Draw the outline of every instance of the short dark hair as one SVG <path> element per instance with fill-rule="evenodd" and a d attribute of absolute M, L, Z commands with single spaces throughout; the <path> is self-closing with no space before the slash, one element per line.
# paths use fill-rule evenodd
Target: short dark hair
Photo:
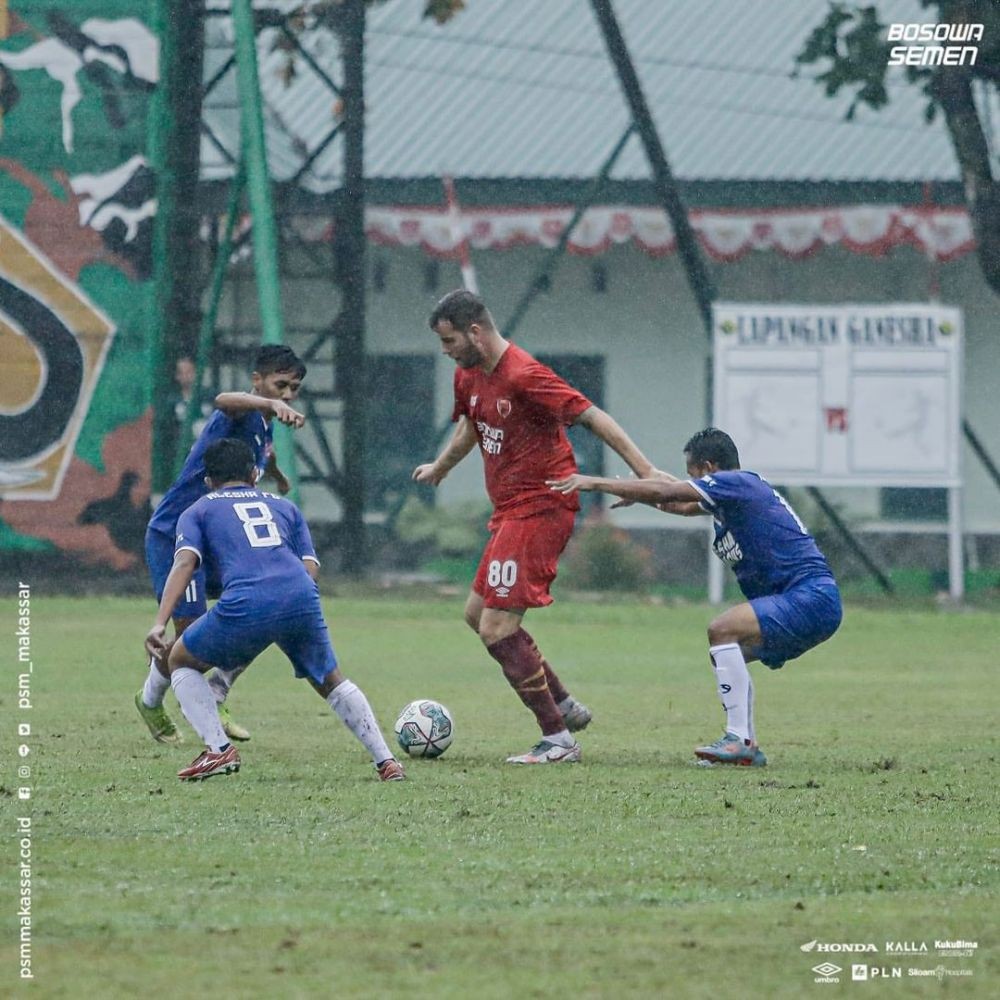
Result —
<path fill-rule="evenodd" d="M 711 461 L 721 470 L 732 470 L 740 468 L 738 449 L 731 437 L 723 431 L 712 426 L 695 433 L 685 445 L 683 450 L 688 459 L 698 465 Z"/>
<path fill-rule="evenodd" d="M 248 444 L 238 439 L 224 438 L 209 445 L 204 454 L 204 464 L 207 477 L 217 483 L 236 481 L 251 482 L 255 465 L 254 455 Z"/>
<path fill-rule="evenodd" d="M 478 295 L 464 289 L 457 289 L 447 294 L 438 302 L 429 319 L 429 326 L 434 330 L 441 321 L 448 322 L 454 329 L 464 333 L 475 323 L 492 328 L 494 326 L 492 318 L 483 301 Z"/>
<path fill-rule="evenodd" d="M 285 345 L 275 344 L 266 344 L 259 348 L 255 357 L 254 370 L 263 377 L 279 372 L 292 374 L 300 379 L 305 378 L 307 367 L 291 348 Z"/>

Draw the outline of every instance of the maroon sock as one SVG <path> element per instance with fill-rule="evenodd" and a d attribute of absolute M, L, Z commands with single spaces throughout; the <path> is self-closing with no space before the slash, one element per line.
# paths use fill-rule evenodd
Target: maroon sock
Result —
<path fill-rule="evenodd" d="M 542 659 L 531 637 L 521 628 L 515 633 L 487 647 L 488 653 L 499 663 L 508 682 L 524 703 L 535 715 L 543 736 L 558 732 L 565 728 L 561 715 L 549 689 Z"/>
<path fill-rule="evenodd" d="M 537 645 L 530 634 L 525 633 L 528 637 L 542 665 L 550 692 L 554 701 L 557 705 L 569 697 L 569 693 L 564 686 L 559 678 L 538 649 Z"/>

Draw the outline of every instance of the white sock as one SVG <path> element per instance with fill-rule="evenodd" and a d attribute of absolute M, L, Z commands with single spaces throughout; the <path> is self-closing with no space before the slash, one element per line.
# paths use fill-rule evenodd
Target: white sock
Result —
<path fill-rule="evenodd" d="M 752 686 L 749 672 L 740 647 L 735 642 L 710 647 L 709 651 L 718 683 L 718 694 L 726 714 L 726 730 L 745 740 L 751 740 L 753 731 L 752 714 Z"/>
<path fill-rule="evenodd" d="M 171 673 L 171 685 L 185 717 L 210 750 L 217 752 L 229 742 L 218 716 L 215 699 L 204 675 L 193 668 L 178 668 Z"/>
<path fill-rule="evenodd" d="M 166 692 L 171 686 L 170 677 L 164 677 L 157 668 L 157 661 L 151 658 L 149 665 L 149 672 L 143 687 L 141 699 L 146 707 L 153 708 L 161 706 Z"/>
<path fill-rule="evenodd" d="M 332 709 L 370 753 L 375 763 L 379 764 L 393 756 L 385 741 L 373 712 L 365 695 L 352 681 L 345 680 L 331 691 L 326 700 Z"/>
<path fill-rule="evenodd" d="M 544 734 L 543 737 L 544 740 L 563 748 L 569 748 L 573 747 L 576 741 L 566 728 L 553 734 Z"/>
<path fill-rule="evenodd" d="M 247 668 L 250 664 L 242 664 L 229 669 L 216 668 L 209 674 L 207 680 L 218 705 L 224 703 L 232 686 L 236 680 Z"/>

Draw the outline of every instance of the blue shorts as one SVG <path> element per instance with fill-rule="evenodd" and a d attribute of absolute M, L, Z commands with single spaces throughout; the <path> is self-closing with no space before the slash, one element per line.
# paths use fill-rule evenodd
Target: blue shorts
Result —
<path fill-rule="evenodd" d="M 255 613 L 248 614 L 242 602 L 236 607 L 228 606 L 225 598 L 185 630 L 183 636 L 184 645 L 192 655 L 205 663 L 224 668 L 248 664 L 273 643 L 277 645 L 293 664 L 295 675 L 321 684 L 338 665 L 317 595 L 314 601 L 300 603 L 294 613 L 268 620 Z"/>
<path fill-rule="evenodd" d="M 763 641 L 752 653 L 770 669 L 780 669 L 786 661 L 796 658 L 833 635 L 842 621 L 842 609 L 839 591 L 834 580 L 806 582 L 782 594 L 751 599 L 750 603 L 757 617 Z"/>
<path fill-rule="evenodd" d="M 145 552 L 146 560 L 157 601 L 161 599 L 167 578 L 173 565 L 175 544 L 174 539 L 159 532 L 147 529 L 145 537 Z M 214 577 L 206 577 L 204 566 L 200 563 L 190 583 L 172 613 L 172 619 L 196 619 L 206 612 L 208 598 L 215 599 L 220 596 L 221 587 Z"/>

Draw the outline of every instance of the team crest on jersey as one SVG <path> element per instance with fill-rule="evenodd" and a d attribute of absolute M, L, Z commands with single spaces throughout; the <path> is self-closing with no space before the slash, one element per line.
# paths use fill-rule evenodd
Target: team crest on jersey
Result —
<path fill-rule="evenodd" d="M 502 419 L 509 417 L 512 411 L 512 405 L 510 399 L 499 399 L 496 404 L 498 413 Z"/>

